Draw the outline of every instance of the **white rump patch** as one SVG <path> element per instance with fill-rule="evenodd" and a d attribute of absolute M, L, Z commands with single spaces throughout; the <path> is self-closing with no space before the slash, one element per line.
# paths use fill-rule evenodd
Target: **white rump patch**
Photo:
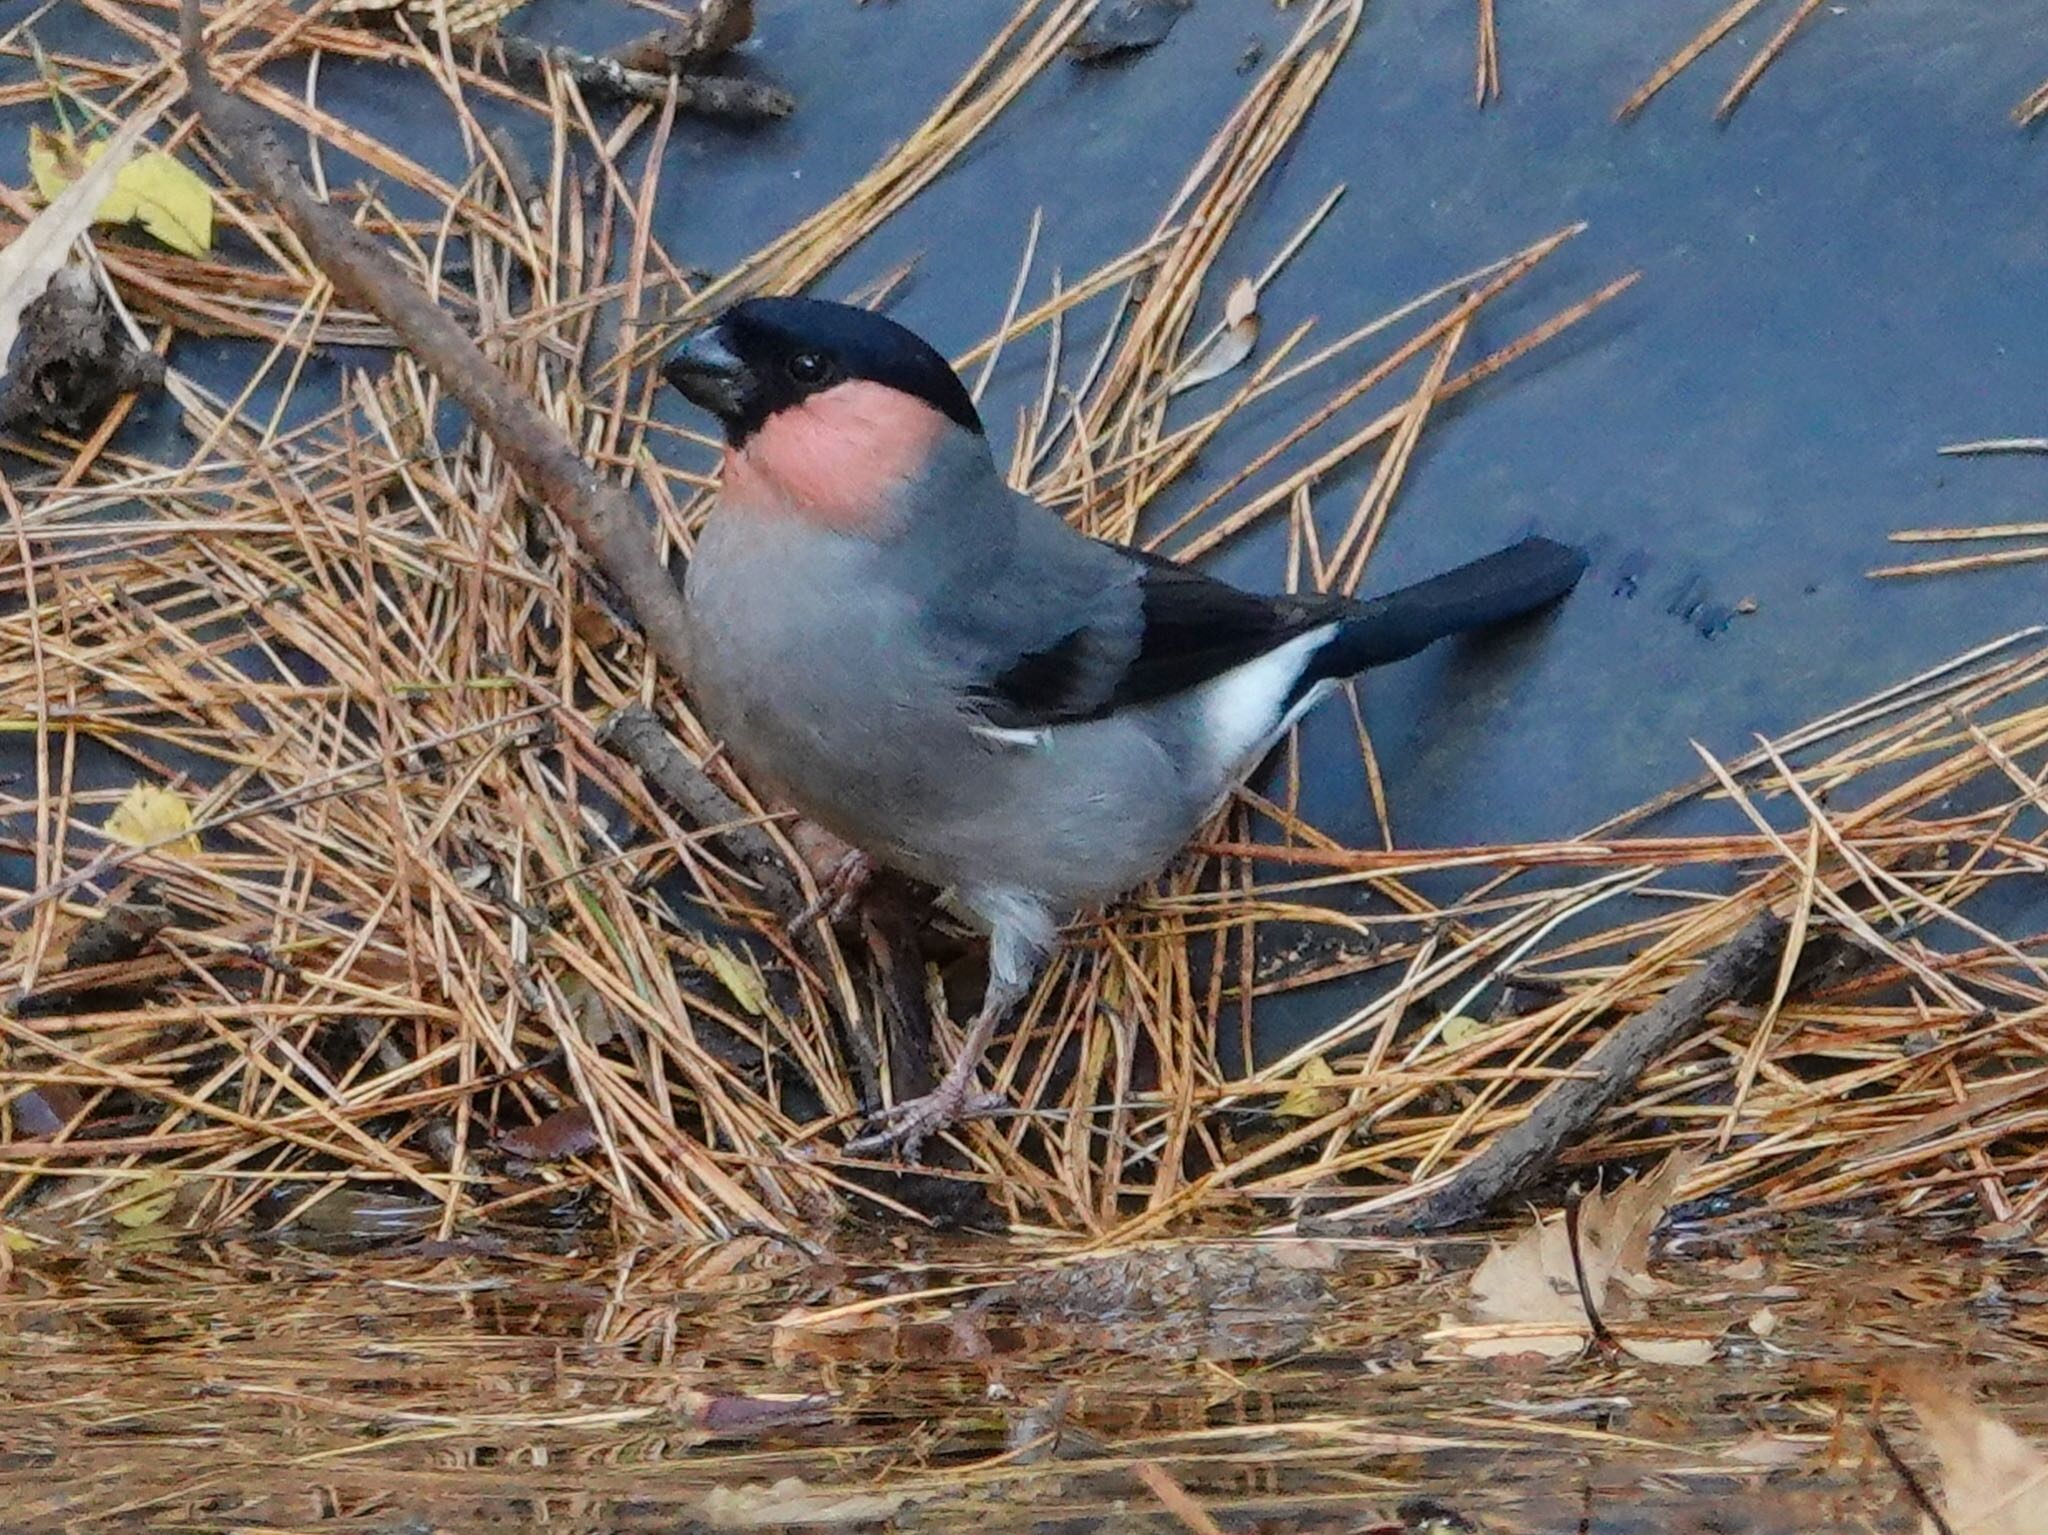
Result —
<path fill-rule="evenodd" d="M 1315 654 L 1335 636 L 1339 625 L 1333 622 L 1302 635 L 1218 677 L 1201 690 L 1202 717 L 1218 766 L 1233 772 L 1264 751 L 1329 690 L 1329 683 L 1319 684 L 1288 709 L 1282 705 Z"/>

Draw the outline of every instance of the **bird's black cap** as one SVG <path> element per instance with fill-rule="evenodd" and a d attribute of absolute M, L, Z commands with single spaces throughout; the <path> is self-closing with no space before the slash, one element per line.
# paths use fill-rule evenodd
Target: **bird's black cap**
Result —
<path fill-rule="evenodd" d="M 685 341 L 663 366 L 663 374 L 685 397 L 719 417 L 730 443 L 741 444 L 773 414 L 843 381 L 873 381 L 924 401 L 960 425 L 980 435 L 984 429 L 969 392 L 943 356 L 908 329 L 872 311 L 822 300 L 770 296 L 746 300 L 731 307 L 710 327 Z"/>

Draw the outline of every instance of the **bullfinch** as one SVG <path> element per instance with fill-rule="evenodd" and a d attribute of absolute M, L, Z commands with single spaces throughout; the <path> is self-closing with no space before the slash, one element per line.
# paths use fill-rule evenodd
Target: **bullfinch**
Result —
<path fill-rule="evenodd" d="M 1343 678 L 1404 658 L 1449 635 L 1516 620 L 1562 598 L 1586 568 L 1582 552 L 1538 536 L 1379 598 L 1253 594 L 1164 558 L 1090 538 L 1004 482 L 970 393 L 940 353 L 900 325 L 866 310 L 814 299 L 746 299 L 681 344 L 662 368 L 669 383 L 721 422 L 725 443 L 720 489 L 684 577 L 694 700 L 705 723 L 758 781 L 857 851 L 836 874 L 848 887 L 876 863 L 937 887 L 990 934 L 990 980 L 959 1055 L 933 1093 L 888 1108 L 850 1150 L 897 1149 L 911 1158 L 931 1132 L 995 1105 L 974 1089 L 977 1064 L 1002 1020 L 1026 995 L 1065 921 L 1157 875 L 1284 732 Z"/>

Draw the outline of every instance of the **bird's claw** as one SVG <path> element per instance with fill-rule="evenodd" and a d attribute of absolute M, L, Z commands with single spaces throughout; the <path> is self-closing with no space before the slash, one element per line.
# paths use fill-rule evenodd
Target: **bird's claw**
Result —
<path fill-rule="evenodd" d="M 850 1155 L 865 1155 L 889 1149 L 904 1161 L 915 1162 L 926 1138 L 950 1125 L 994 1112 L 1004 1105 L 1002 1094 L 991 1092 L 970 1092 L 965 1082 L 948 1081 L 932 1092 L 882 1110 L 869 1121 L 870 1131 L 848 1143 L 846 1150 Z"/>
<path fill-rule="evenodd" d="M 843 854 L 818 880 L 818 895 L 790 920 L 787 931 L 794 937 L 822 920 L 829 925 L 836 925 L 851 913 L 875 875 L 876 866 L 868 855 L 856 849 Z"/>

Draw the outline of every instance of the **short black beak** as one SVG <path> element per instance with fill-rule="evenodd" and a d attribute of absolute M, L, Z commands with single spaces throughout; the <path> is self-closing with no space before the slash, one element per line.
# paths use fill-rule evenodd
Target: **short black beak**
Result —
<path fill-rule="evenodd" d="M 663 376 L 689 400 L 727 422 L 743 414 L 757 382 L 748 366 L 726 346 L 716 325 L 685 340 L 662 367 Z"/>

